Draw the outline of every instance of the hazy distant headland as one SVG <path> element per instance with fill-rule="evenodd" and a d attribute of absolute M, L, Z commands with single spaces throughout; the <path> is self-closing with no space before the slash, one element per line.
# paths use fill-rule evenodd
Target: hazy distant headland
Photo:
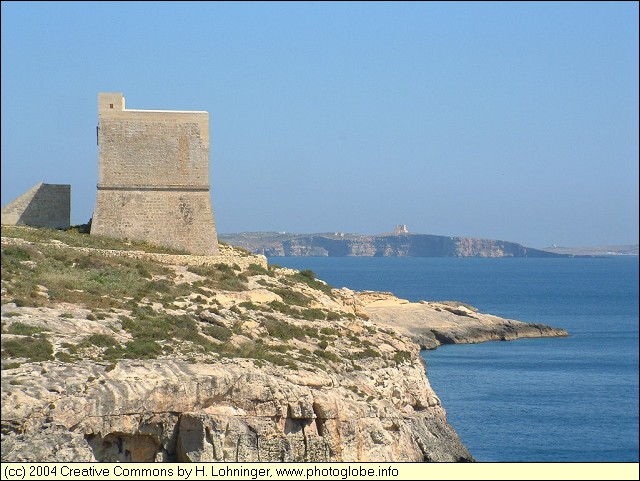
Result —
<path fill-rule="evenodd" d="M 253 232 L 219 235 L 219 239 L 231 245 L 244 248 L 254 253 L 263 254 L 270 257 L 287 256 L 325 256 L 334 257 L 357 256 L 382 257 L 484 257 L 488 258 L 509 257 L 568 257 L 576 255 L 570 252 L 556 252 L 526 247 L 516 243 L 499 240 L 419 234 L 397 232 L 375 235 L 368 235 L 341 233 L 300 234 L 268 232 Z"/>
<path fill-rule="evenodd" d="M 557 246 L 547 247 L 542 250 L 549 252 L 578 256 L 595 256 L 599 257 L 606 256 L 639 256 L 639 244 L 634 245 L 612 245 L 588 247 L 563 247 Z"/>

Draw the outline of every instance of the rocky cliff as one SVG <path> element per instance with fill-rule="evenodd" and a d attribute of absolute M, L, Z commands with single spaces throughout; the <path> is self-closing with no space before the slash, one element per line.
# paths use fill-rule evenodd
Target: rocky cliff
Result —
<path fill-rule="evenodd" d="M 57 233 L 53 241 L 47 231 L 2 227 L 2 461 L 468 461 L 473 459 L 446 420 L 445 411 L 427 379 L 418 350 L 445 342 L 475 342 L 491 338 L 513 339 L 519 335 L 567 335 L 561 331 L 553 331 L 492 317 L 491 321 L 467 307 L 454 303 L 412 304 L 387 294 L 332 289 L 312 274 L 250 263 L 242 253 L 243 264 L 175 265 L 172 257 L 99 255 L 103 244 L 90 246 L 91 252 L 73 247 L 103 240 Z"/>
<path fill-rule="evenodd" d="M 443 344 L 457 344 L 478 343 L 490 341 L 507 341 L 525 338 L 556 337 L 564 337 L 568 335 L 564 329 L 555 328 L 542 324 L 532 324 L 503 318 L 479 312 L 471 306 L 455 301 L 427 302 L 412 303 L 396 297 L 390 293 L 370 292 L 355 293 L 371 321 L 380 326 L 389 326 L 418 343 L 422 349 L 434 349 Z"/>
<path fill-rule="evenodd" d="M 516 243 L 505 241 L 473 238 L 415 234 L 387 234 L 371 236 L 352 234 L 313 234 L 309 235 L 266 233 L 221 234 L 220 239 L 232 245 L 268 256 L 330 256 L 334 257 L 351 256 L 430 257 L 563 257 L 564 255 L 526 247 Z"/>

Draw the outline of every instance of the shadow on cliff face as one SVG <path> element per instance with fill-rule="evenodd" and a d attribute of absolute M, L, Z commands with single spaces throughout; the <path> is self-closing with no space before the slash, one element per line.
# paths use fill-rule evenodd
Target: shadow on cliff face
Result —
<path fill-rule="evenodd" d="M 169 453 L 162 447 L 158 439 L 149 434 L 139 434 L 133 435 L 122 433 L 111 433 L 103 437 L 99 434 L 94 434 L 86 435 L 85 438 L 91 449 L 96 460 L 100 462 L 145 462 L 168 461 L 178 461 L 175 457 L 175 453 Z M 173 444 L 175 447 L 175 440 Z"/>
<path fill-rule="evenodd" d="M 163 418 L 140 424 L 137 428 L 133 426 L 130 433 L 118 432 L 112 432 L 103 436 L 102 434 L 86 434 L 85 438 L 97 462 L 180 462 L 177 450 L 180 431 L 180 416 L 176 414 L 165 414 Z"/>

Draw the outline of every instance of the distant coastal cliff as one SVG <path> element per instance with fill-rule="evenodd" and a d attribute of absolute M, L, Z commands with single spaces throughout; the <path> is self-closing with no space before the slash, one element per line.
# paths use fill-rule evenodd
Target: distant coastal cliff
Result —
<path fill-rule="evenodd" d="M 488 258 L 509 257 L 567 257 L 568 255 L 525 247 L 516 243 L 498 240 L 404 233 L 398 234 L 364 235 L 339 233 L 313 234 L 258 233 L 223 234 L 219 236 L 220 240 L 235 246 L 244 248 L 254 253 L 264 254 L 269 257 L 290 256 L 344 257 L 350 256 L 391 257 L 484 257 Z"/>

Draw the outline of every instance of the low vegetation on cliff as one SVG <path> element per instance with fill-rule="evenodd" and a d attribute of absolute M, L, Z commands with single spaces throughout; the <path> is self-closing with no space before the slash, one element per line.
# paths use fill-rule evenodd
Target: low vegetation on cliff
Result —
<path fill-rule="evenodd" d="M 475 342 L 531 336 L 563 334 L 544 326 L 531 326 L 482 314 L 462 303 L 410 303 L 387 293 L 363 292 L 332 288 L 310 272 L 267 265 L 265 258 L 222 245 L 220 256 L 191 256 L 144 244 L 92 236 L 77 232 L 2 226 L 2 328 L 2 461 L 137 461 L 249 462 L 260 461 L 457 461 L 473 459 L 447 421 L 439 399 L 430 387 L 419 354 L 420 346 L 431 349 L 445 342 Z"/>
<path fill-rule="evenodd" d="M 313 272 L 268 266 L 263 258 L 222 245 L 220 257 L 189 256 L 138 243 L 96 237 L 76 232 L 2 226 L 2 461 L 104 461 L 108 462 L 193 461 L 447 461 L 472 459 L 446 420 L 440 402 L 428 384 L 418 353 L 418 345 L 387 327 L 378 327 L 368 320 L 356 293 L 347 289 L 335 289 L 315 277 Z"/>
<path fill-rule="evenodd" d="M 395 365 L 412 357 L 408 351 L 379 350 L 380 342 L 392 345 L 399 343 L 390 331 L 379 331 L 338 300 L 332 288 L 316 278 L 312 271 L 297 271 L 251 264 L 245 269 L 231 263 L 216 263 L 183 267 L 163 264 L 153 260 L 102 256 L 94 250 L 88 252 L 73 248 L 110 249 L 128 247 L 147 249 L 147 244 L 120 241 L 71 232 L 3 226 L 2 271 L 3 334 L 9 335 L 2 347 L 3 368 L 14 367 L 21 363 L 48 360 L 71 362 L 87 359 L 112 364 L 124 359 L 178 358 L 193 362 L 215 362 L 223 358 L 246 358 L 291 369 L 361 370 L 363 363 L 384 366 Z M 81 322 L 86 328 L 86 335 L 70 332 L 46 320 L 53 313 L 61 320 Z M 375 332 L 376 343 L 366 338 Z M 38 316 L 45 308 L 49 315 Z"/>

